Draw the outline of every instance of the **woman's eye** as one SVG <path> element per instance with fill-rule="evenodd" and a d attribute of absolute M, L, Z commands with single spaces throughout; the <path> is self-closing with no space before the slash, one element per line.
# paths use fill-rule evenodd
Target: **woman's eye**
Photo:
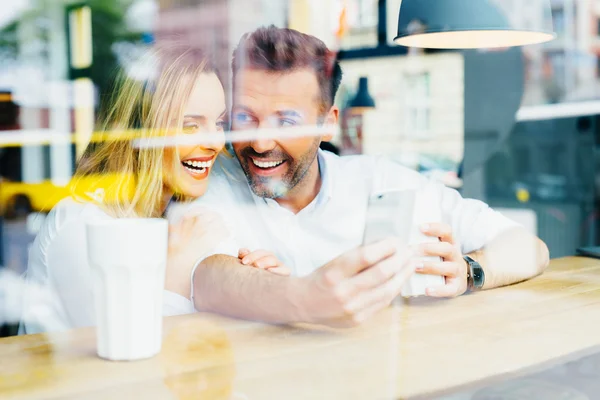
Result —
<path fill-rule="evenodd" d="M 183 126 L 183 132 L 186 133 L 197 133 L 200 128 L 198 124 L 187 124 Z"/>
<path fill-rule="evenodd" d="M 216 125 L 218 130 L 225 130 L 227 128 L 227 124 L 226 122 L 221 120 L 222 121 L 217 121 Z"/>

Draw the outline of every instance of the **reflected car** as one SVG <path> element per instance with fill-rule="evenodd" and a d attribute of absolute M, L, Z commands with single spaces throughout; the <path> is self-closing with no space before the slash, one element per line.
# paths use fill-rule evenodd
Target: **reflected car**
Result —
<path fill-rule="evenodd" d="M 449 187 L 458 189 L 458 188 L 462 187 L 462 180 L 458 175 L 458 162 L 442 156 L 421 154 L 418 159 L 417 171 L 424 175 Z"/>
<path fill-rule="evenodd" d="M 75 179 L 64 185 L 56 184 L 49 180 L 38 183 L 29 183 L 0 180 L 0 207 L 3 215 L 8 219 L 23 218 L 33 212 L 47 213 L 59 202 L 64 198 L 72 196 L 97 200 L 102 200 L 105 188 L 116 188 L 116 182 L 122 178 L 117 174 L 107 174 L 105 175 L 91 175 Z M 120 192 L 119 199 L 123 199 L 127 196 L 132 196 L 134 192 L 133 182 L 130 178 L 131 185 Z"/>
<path fill-rule="evenodd" d="M 390 158 L 395 162 L 417 171 L 423 175 L 452 188 L 458 189 L 462 187 L 463 181 L 458 175 L 458 165 L 459 163 L 443 156 L 426 154 L 404 153 Z"/>

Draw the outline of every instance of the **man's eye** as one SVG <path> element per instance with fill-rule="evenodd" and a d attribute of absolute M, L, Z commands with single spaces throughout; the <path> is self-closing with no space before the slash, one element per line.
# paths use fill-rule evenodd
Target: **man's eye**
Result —
<path fill-rule="evenodd" d="M 234 118 L 237 123 L 245 124 L 252 123 L 254 119 L 248 114 L 246 113 L 236 113 L 234 117 Z"/>
<path fill-rule="evenodd" d="M 297 124 L 298 123 L 294 120 L 290 119 L 280 119 L 279 125 L 282 127 L 293 126 Z"/>

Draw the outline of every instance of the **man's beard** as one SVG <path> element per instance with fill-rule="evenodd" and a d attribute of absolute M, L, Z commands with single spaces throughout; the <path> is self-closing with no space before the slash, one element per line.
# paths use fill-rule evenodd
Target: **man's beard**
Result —
<path fill-rule="evenodd" d="M 277 150 L 262 153 L 258 153 L 249 146 L 235 152 L 237 158 L 246 176 L 249 185 L 253 193 L 257 196 L 263 198 L 277 199 L 284 197 L 292 190 L 301 183 L 308 173 L 317 153 L 321 139 L 316 139 L 310 149 L 296 161 L 285 152 Z M 264 177 L 253 175 L 250 171 L 250 157 L 257 159 L 277 159 L 284 160 L 288 171 L 281 177 Z"/>

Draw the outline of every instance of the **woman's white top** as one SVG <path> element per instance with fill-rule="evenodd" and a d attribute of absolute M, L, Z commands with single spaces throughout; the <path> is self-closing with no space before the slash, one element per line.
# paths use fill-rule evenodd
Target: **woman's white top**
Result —
<path fill-rule="evenodd" d="M 23 301 L 23 312 L 21 320 L 20 333 L 32 333 L 65 330 L 79 327 L 95 325 L 92 287 L 92 274 L 87 258 L 86 231 L 86 223 L 92 220 L 113 218 L 93 203 L 78 202 L 69 198 L 63 200 L 49 213 L 30 250 L 27 271 L 25 275 L 26 282 Z M 190 300 L 178 294 L 163 290 L 163 316 L 188 314 L 195 312 L 194 306 Z"/>

